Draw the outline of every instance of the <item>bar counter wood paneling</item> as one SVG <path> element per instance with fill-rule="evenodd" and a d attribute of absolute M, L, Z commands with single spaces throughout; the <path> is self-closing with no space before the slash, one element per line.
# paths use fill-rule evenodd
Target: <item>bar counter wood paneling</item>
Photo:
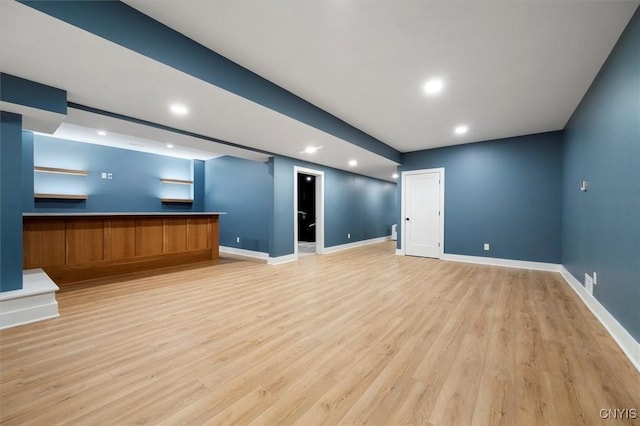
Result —
<path fill-rule="evenodd" d="M 196 213 L 183 213 L 29 213 L 23 215 L 23 269 L 41 268 L 58 284 L 68 284 L 92 279 L 196 262 L 219 259 L 219 215 L 224 213 L 216 212 Z"/>

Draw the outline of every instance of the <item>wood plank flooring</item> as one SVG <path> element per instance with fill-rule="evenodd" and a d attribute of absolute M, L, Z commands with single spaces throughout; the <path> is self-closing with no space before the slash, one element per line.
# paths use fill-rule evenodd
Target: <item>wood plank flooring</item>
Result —
<path fill-rule="evenodd" d="M 640 376 L 559 274 L 395 256 L 391 241 L 328 255 L 304 257 L 297 262 L 276 266 L 233 259 L 153 276 L 106 281 L 99 285 L 67 288 L 58 295 L 61 318 L 1 331 L 0 423 L 9 425 L 206 424 L 272 424 L 483 425 L 551 425 L 638 424 L 638 419 L 602 420 L 600 409 L 640 409 Z"/>

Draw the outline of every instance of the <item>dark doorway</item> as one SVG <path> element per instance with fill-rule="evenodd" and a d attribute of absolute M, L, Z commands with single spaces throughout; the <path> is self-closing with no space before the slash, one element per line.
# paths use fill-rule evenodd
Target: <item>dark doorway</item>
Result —
<path fill-rule="evenodd" d="M 316 178 L 315 176 L 298 173 L 298 241 L 307 242 L 316 242 L 316 196 L 315 192 L 316 186 Z"/>

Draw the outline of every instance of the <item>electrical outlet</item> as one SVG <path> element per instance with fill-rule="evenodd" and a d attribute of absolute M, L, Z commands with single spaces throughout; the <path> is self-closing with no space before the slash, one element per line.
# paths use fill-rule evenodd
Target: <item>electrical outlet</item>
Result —
<path fill-rule="evenodd" d="M 101 178 L 103 179 L 107 179 L 107 174 L 106 172 L 102 172 L 101 174 Z"/>
<path fill-rule="evenodd" d="M 490 249 L 490 244 L 488 243 L 484 243 L 484 251 L 489 251 Z"/>
<path fill-rule="evenodd" d="M 350 233 L 347 234 L 349 240 L 351 237 Z"/>
<path fill-rule="evenodd" d="M 236 237 L 236 242 L 239 243 L 240 243 L 240 237 L 238 237 L 240 236 Z"/>
<path fill-rule="evenodd" d="M 585 280 L 584 284 L 585 288 L 590 295 L 593 295 L 593 287 L 594 281 L 592 277 L 589 274 L 585 273 Z"/>
<path fill-rule="evenodd" d="M 111 173 L 107 173 L 107 179 L 111 180 L 112 178 L 113 180 L 113 174 Z"/>

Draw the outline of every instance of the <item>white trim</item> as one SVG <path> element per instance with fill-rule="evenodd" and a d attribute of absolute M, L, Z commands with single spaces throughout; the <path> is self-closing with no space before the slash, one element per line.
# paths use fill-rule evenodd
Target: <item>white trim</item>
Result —
<path fill-rule="evenodd" d="M 461 255 L 455 254 L 444 254 L 441 259 L 443 260 L 450 261 L 479 264 L 524 269 L 558 272 L 561 270 L 562 265 L 558 264 L 507 259 L 476 256 Z"/>
<path fill-rule="evenodd" d="M 583 285 L 561 264 L 560 274 L 581 299 L 587 307 L 600 322 L 637 370 L 640 372 L 640 344 L 631 335 L 600 303 L 596 298 L 589 294 Z"/>
<path fill-rule="evenodd" d="M 218 250 L 222 253 L 230 254 L 245 257 L 262 260 L 268 260 L 270 254 L 263 252 L 255 251 L 237 248 L 225 246 L 220 246 Z"/>
<path fill-rule="evenodd" d="M 267 261 L 268 265 L 278 265 L 286 263 L 293 262 L 298 260 L 298 256 L 296 252 L 292 254 L 275 257 L 269 257 Z"/>
<path fill-rule="evenodd" d="M 562 265 L 560 264 L 539 262 L 487 257 L 452 254 L 446 253 L 442 255 L 441 260 L 457 262 L 478 264 L 523 269 L 557 272 L 561 271 Z M 396 255 L 405 256 L 404 250 L 396 249 Z"/>
<path fill-rule="evenodd" d="M 415 175 L 429 173 L 440 173 L 440 179 L 441 188 L 440 195 L 440 219 L 440 243 L 439 258 L 443 258 L 445 251 L 444 227 L 445 221 L 445 167 L 440 168 L 424 169 L 407 171 L 401 172 L 401 219 L 399 224 L 401 237 L 401 246 L 398 250 L 402 251 L 402 255 L 406 254 L 405 244 L 406 242 L 406 227 L 404 226 L 405 218 L 406 184 L 406 177 L 409 175 Z"/>
<path fill-rule="evenodd" d="M 294 166 L 294 170 L 293 177 L 294 181 L 293 192 L 293 211 L 294 217 L 293 228 L 293 237 L 294 255 L 298 255 L 298 249 L 297 245 L 298 241 L 298 174 L 300 173 L 315 176 L 316 178 L 316 226 L 316 253 L 320 254 L 324 252 L 325 248 L 324 243 L 324 172 L 317 170 L 296 166 Z"/>
<path fill-rule="evenodd" d="M 46 275 L 42 269 L 23 270 L 23 289 L 8 291 L 0 293 L 0 329 L 4 329 L 47 319 L 53 318 L 59 316 L 57 302 L 55 298 L 55 292 L 60 290 L 51 279 Z"/>
<path fill-rule="evenodd" d="M 390 235 L 388 236 L 380 237 L 366 240 L 358 241 L 350 243 L 329 247 L 325 248 L 323 254 L 333 253 L 354 248 L 359 247 L 390 240 Z"/>

